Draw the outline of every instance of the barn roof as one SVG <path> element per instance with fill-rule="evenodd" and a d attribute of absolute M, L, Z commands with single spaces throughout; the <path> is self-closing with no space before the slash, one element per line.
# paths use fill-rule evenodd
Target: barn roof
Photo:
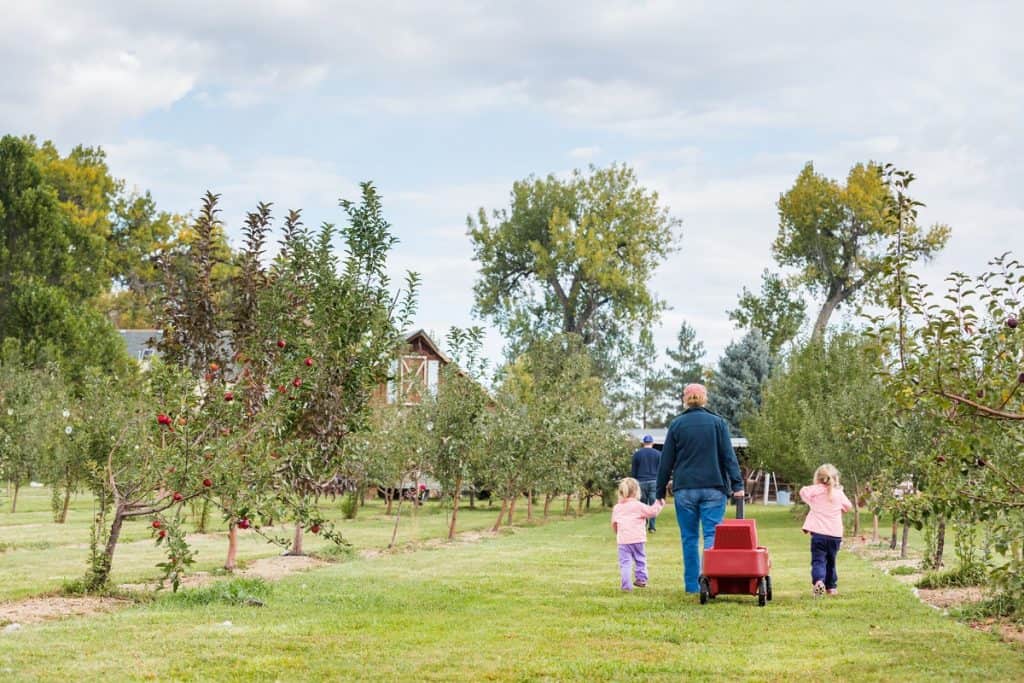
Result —
<path fill-rule="evenodd" d="M 421 338 L 426 345 L 446 363 L 450 364 L 452 361 L 438 346 L 425 330 L 421 328 L 407 334 L 405 338 L 407 343 L 412 343 L 417 337 Z"/>

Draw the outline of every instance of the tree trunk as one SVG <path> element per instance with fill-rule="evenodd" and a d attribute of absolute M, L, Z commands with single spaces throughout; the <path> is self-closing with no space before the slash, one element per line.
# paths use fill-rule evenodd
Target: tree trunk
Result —
<path fill-rule="evenodd" d="M 291 556 L 304 556 L 303 545 L 304 528 L 300 523 L 296 522 L 293 543 L 292 547 L 287 554 Z"/>
<path fill-rule="evenodd" d="M 453 539 L 455 534 L 458 510 L 462 484 L 462 478 L 460 477 L 456 479 L 453 495 L 452 513 L 447 538 L 449 540 Z"/>
<path fill-rule="evenodd" d="M 549 512 L 551 501 L 552 503 L 553 495 L 554 494 L 548 493 L 545 496 L 545 500 L 543 508 L 543 519 L 547 520 L 549 517 Z"/>
<path fill-rule="evenodd" d="M 506 524 L 511 526 L 513 522 L 515 506 L 517 501 L 518 495 L 518 491 L 512 495 L 508 508 L 508 511 Z"/>
<path fill-rule="evenodd" d="M 13 489 L 13 494 L 11 498 L 11 507 L 10 511 L 12 514 L 16 512 L 16 507 L 18 495 L 20 489 L 20 485 L 15 481 Z"/>
<path fill-rule="evenodd" d="M 853 503 L 853 536 L 856 537 L 860 536 L 860 508 L 857 504 L 857 496 L 854 492 L 852 503 Z"/>
<path fill-rule="evenodd" d="M 907 555 L 910 525 L 905 520 L 903 523 L 900 551 L 900 559 L 906 559 Z"/>
<path fill-rule="evenodd" d="M 71 494 L 71 487 L 69 484 L 65 489 L 63 500 L 62 508 L 58 519 L 58 523 L 63 524 L 66 522 L 70 504 Z"/>
<path fill-rule="evenodd" d="M 587 496 L 586 497 L 586 503 L 585 507 L 588 513 L 591 507 L 591 502 L 592 494 L 588 492 Z"/>
<path fill-rule="evenodd" d="M 584 492 L 581 491 L 577 497 L 576 514 L 577 519 L 582 516 L 584 495 Z"/>
<path fill-rule="evenodd" d="M 107 585 L 112 566 L 112 562 L 125 517 L 123 508 L 119 505 L 115 510 L 108 538 L 100 562 L 93 564 L 92 573 L 89 583 L 89 590 L 96 590 Z"/>
<path fill-rule="evenodd" d="M 872 543 L 876 544 L 880 541 L 879 534 L 879 525 L 880 521 L 878 513 L 873 513 L 872 518 Z"/>
<path fill-rule="evenodd" d="M 532 489 L 527 491 L 527 521 L 532 523 L 533 519 L 533 499 L 534 493 Z"/>
<path fill-rule="evenodd" d="M 400 519 L 402 503 L 404 497 L 400 497 L 398 503 L 394 521 L 392 535 L 388 547 L 389 549 L 394 547 L 396 541 Z M 390 506 L 390 499 L 389 501 L 389 508 Z"/>
<path fill-rule="evenodd" d="M 209 504 L 209 497 L 204 495 L 200 511 L 199 518 L 196 529 L 197 533 L 207 533 L 208 529 L 208 518 L 209 512 L 208 508 Z"/>
<path fill-rule="evenodd" d="M 855 537 L 860 535 L 861 529 L 860 518 L 859 497 L 858 492 L 855 487 L 853 500 L 851 501 L 853 505 L 853 526 L 852 533 Z"/>
<path fill-rule="evenodd" d="M 229 523 L 228 534 L 228 548 L 226 560 L 224 565 L 224 569 L 230 571 L 234 571 L 236 567 L 236 561 L 238 545 L 237 532 L 237 524 L 233 521 Z"/>
<path fill-rule="evenodd" d="M 890 543 L 890 550 L 895 550 L 897 546 L 897 536 L 898 522 L 894 514 L 892 523 Z"/>
<path fill-rule="evenodd" d="M 393 489 L 389 488 L 384 488 L 384 494 L 386 502 L 386 509 L 385 514 L 389 516 L 392 514 Z"/>
<path fill-rule="evenodd" d="M 932 568 L 936 570 L 943 568 L 943 560 L 945 540 L 946 530 L 946 524 L 945 519 L 940 517 L 936 530 L 936 538 L 935 553 L 932 559 Z"/>
<path fill-rule="evenodd" d="M 502 505 L 498 515 L 495 522 L 492 526 L 491 531 L 496 532 L 499 530 L 508 505 L 508 501 L 506 498 L 502 498 Z"/>
<path fill-rule="evenodd" d="M 469 505 L 470 509 L 475 509 L 476 492 L 474 488 L 474 490 L 470 491 L 469 501 Z"/>
<path fill-rule="evenodd" d="M 823 340 L 826 329 L 831 316 L 835 310 L 843 300 L 843 294 L 840 292 L 830 293 L 830 295 L 820 310 L 814 325 L 811 340 L 813 342 L 819 342 Z"/>
<path fill-rule="evenodd" d="M 571 499 L 571 494 L 567 493 L 565 496 L 565 500 L 563 513 L 563 517 L 567 517 L 569 512 Z"/>

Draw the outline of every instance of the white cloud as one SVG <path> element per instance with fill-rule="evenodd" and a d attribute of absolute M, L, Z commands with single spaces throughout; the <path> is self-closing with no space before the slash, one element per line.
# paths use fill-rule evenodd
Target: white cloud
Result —
<path fill-rule="evenodd" d="M 570 150 L 569 157 L 573 159 L 589 161 L 600 155 L 601 150 L 600 146 L 593 146 L 577 147 Z"/>

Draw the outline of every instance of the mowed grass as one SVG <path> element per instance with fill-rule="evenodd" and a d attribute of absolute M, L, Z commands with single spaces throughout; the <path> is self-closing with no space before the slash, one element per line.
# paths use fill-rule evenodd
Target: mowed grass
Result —
<path fill-rule="evenodd" d="M 0 498 L 0 602 L 59 591 L 66 582 L 81 578 L 85 574 L 89 555 L 90 523 L 96 512 L 91 495 L 79 495 L 73 499 L 67 522 L 59 525 L 53 522 L 49 489 L 25 488 L 19 494 L 17 512 L 11 514 L 7 497 Z M 113 584 L 135 583 L 157 579 L 161 573 L 154 565 L 166 559 L 163 549 L 155 546 L 148 518 L 137 518 L 124 525 L 114 560 Z M 339 498 L 335 501 L 325 500 L 321 506 L 323 513 L 337 524 L 339 529 L 356 550 L 385 548 L 390 541 L 394 517 L 385 515 L 384 501 L 370 500 L 353 521 L 342 519 Z M 399 544 L 444 538 L 447 531 L 447 512 L 434 500 L 416 510 L 407 502 L 403 505 L 397 540 Z M 210 511 L 210 534 L 191 534 L 190 541 L 197 554 L 194 571 L 216 570 L 224 564 L 227 548 L 226 524 L 218 512 Z M 239 532 L 239 558 L 240 563 L 283 553 L 283 549 L 250 530 Z M 478 502 L 478 509 L 459 509 L 459 530 L 468 531 L 490 528 L 498 511 Z M 304 539 L 304 549 L 308 552 L 324 551 L 332 544 L 308 532 Z M 288 525 L 264 530 L 275 536 L 291 540 L 293 528 Z M 526 516 L 524 503 L 516 509 L 517 517 Z"/>
<path fill-rule="evenodd" d="M 190 603 L 172 598 L 112 614 L 33 626 L 0 636 L 0 677 L 4 680 L 91 680 L 274 681 L 335 680 L 714 680 L 890 681 L 895 680 L 1021 680 L 1024 675 L 1024 652 L 943 616 L 916 600 L 908 589 L 848 552 L 839 554 L 841 596 L 814 600 L 809 591 L 807 540 L 788 509 L 749 507 L 772 554 L 775 601 L 760 609 L 753 597 L 722 597 L 706 606 L 682 592 L 678 535 L 670 509 L 663 513 L 649 545 L 651 586 L 627 595 L 618 589 L 615 546 L 606 511 L 506 533 L 498 537 L 337 564 L 276 582 L 262 608 Z"/>

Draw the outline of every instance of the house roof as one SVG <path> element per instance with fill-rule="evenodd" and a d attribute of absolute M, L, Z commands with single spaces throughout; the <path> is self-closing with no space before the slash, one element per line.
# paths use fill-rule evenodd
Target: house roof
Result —
<path fill-rule="evenodd" d="M 652 435 L 655 445 L 664 445 L 665 438 L 667 434 L 667 428 L 649 428 L 647 429 L 631 429 L 627 430 L 628 434 L 639 442 L 644 435 Z M 744 449 L 748 447 L 748 440 L 745 438 L 732 437 L 731 441 L 734 449 L 740 448 Z"/>

